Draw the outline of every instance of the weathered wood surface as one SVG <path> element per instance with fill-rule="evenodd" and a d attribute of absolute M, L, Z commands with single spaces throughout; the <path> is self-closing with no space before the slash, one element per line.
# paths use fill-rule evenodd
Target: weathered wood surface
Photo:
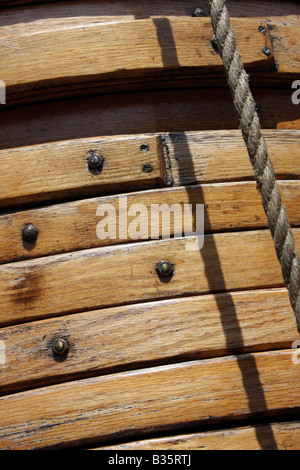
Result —
<path fill-rule="evenodd" d="M 121 244 L 132 241 L 133 225 L 136 224 L 136 236 L 143 240 L 151 239 L 156 233 L 150 226 L 157 220 L 157 232 L 158 238 L 184 234 L 188 228 L 184 223 L 184 216 L 188 204 L 192 204 L 194 215 L 190 218 L 192 231 L 196 230 L 196 204 L 204 204 L 204 229 L 206 233 L 261 228 L 268 228 L 268 223 L 263 208 L 260 194 L 257 190 L 255 182 L 230 183 L 208 184 L 175 188 L 167 188 L 89 199 L 83 199 L 63 204 L 53 205 L 43 208 L 10 213 L 0 216 L 0 263 L 9 262 L 104 246 Z M 279 185 L 290 222 L 293 226 L 300 226 L 300 181 L 279 181 Z M 116 237 L 101 239 L 97 233 L 97 226 L 108 217 L 106 204 L 116 214 L 118 226 L 124 220 L 126 235 L 116 230 Z M 27 243 L 22 240 L 22 229 L 27 224 L 32 224 L 38 231 L 37 242 Z M 156 206 L 162 213 L 158 216 L 151 214 L 152 208 Z"/>
<path fill-rule="evenodd" d="M 182 427 L 188 425 L 233 419 L 295 411 L 299 409 L 300 377 L 300 367 L 292 362 L 293 351 L 283 350 L 270 353 L 256 353 L 247 355 L 208 359 L 114 374 L 56 385 L 19 393 L 0 398 L 0 449 L 31 449 L 50 446 L 63 447 L 78 444 L 85 445 L 115 437 L 122 438 L 143 433 Z"/>
<path fill-rule="evenodd" d="M 263 287 L 282 286 L 283 282 L 280 268 L 269 231 L 253 231 L 206 235 L 203 248 L 199 250 L 192 237 L 136 243 L 92 249 L 4 265 L 0 266 L 0 324 L 6 325 L 44 317 L 136 302 L 219 291 Z M 162 260 L 169 261 L 175 265 L 173 277 L 164 282 L 156 274 L 156 264 Z M 300 242 L 300 229 L 293 229 L 297 247 Z"/>
<path fill-rule="evenodd" d="M 239 428 L 225 429 L 218 431 L 211 431 L 199 433 L 184 434 L 180 434 L 176 436 L 156 438 L 144 440 L 94 448 L 96 450 L 116 450 L 120 451 L 131 450 L 213 450 L 300 450 L 300 422 L 298 421 L 274 423 L 265 425 L 247 426 Z"/>
<path fill-rule="evenodd" d="M 0 181 L 1 193 L 0 207 L 12 204 L 50 200 L 54 198 L 77 197 L 84 195 L 117 192 L 161 185 L 164 179 L 164 165 L 161 142 L 158 136 L 142 135 L 100 139 L 94 138 L 51 143 L 39 146 L 17 148 L 0 152 Z M 101 173 L 97 174 L 88 168 L 88 156 L 94 151 L 105 158 Z M 152 167 L 152 171 L 148 174 L 142 170 L 145 163 L 149 163 Z"/>
<path fill-rule="evenodd" d="M 119 74 L 122 78 L 140 76 L 147 71 L 156 71 L 162 68 L 195 67 L 216 73 L 223 71 L 222 61 L 211 45 L 212 30 L 210 18 L 158 18 L 98 25 L 90 25 L 66 28 L 62 30 L 21 35 L 9 35 L 0 39 L 1 47 L 0 62 L 3 66 L 1 76 L 8 89 L 12 86 L 29 91 L 33 88 L 36 90 L 51 87 L 51 81 L 55 79 L 55 86 L 78 82 L 82 85 L 86 81 L 101 81 L 101 76 L 108 79 L 111 74 Z M 267 31 L 263 36 L 258 29 L 262 22 L 255 19 L 234 19 L 233 24 L 244 63 L 251 70 L 267 70 L 274 65 L 274 60 L 262 52 L 262 47 L 266 44 L 271 48 L 271 44 Z M 24 61 L 24 49 L 27 53 Z"/>
<path fill-rule="evenodd" d="M 242 138 L 240 130 L 217 130 L 219 131 L 173 133 L 164 135 L 170 161 L 173 185 L 181 185 L 219 181 L 234 181 L 246 179 L 253 179 L 253 169 L 251 165 L 245 144 Z M 299 143 L 300 133 L 296 130 L 274 130 L 264 129 L 263 134 L 267 143 L 269 155 L 272 161 L 277 178 L 290 178 L 297 179 L 300 175 L 300 152 Z"/>
<path fill-rule="evenodd" d="M 126 134 L 140 134 L 156 132 L 171 132 L 211 130 L 238 129 L 239 125 L 235 114 L 231 96 L 227 88 L 215 88 L 192 88 L 177 90 L 154 90 L 146 92 L 119 93 L 89 97 L 81 97 L 71 100 L 60 100 L 44 103 L 19 106 L 17 113 L 15 108 L 0 108 L 0 118 L 2 122 L 2 132 L 0 136 L 0 149 L 46 143 L 63 140 Z M 288 89 L 270 87 L 262 89 L 253 87 L 253 93 L 260 110 L 262 127 L 270 129 L 300 129 L 300 119 L 297 107 L 291 102 L 292 90 Z"/>
<path fill-rule="evenodd" d="M 118 307 L 60 317 L 0 329 L 0 340 L 5 352 L 5 358 L 0 367 L 0 395 L 47 384 L 107 373 L 118 370 L 126 370 L 163 362 L 179 362 L 183 360 L 206 358 L 238 353 L 289 348 L 299 337 L 286 288 L 256 290 L 190 297 Z M 52 352 L 52 344 L 55 338 L 64 338 L 69 342 L 70 350 L 64 361 L 57 361 Z"/>
<path fill-rule="evenodd" d="M 186 85 L 210 84 L 212 80 L 219 84 L 224 82 L 223 66 L 220 58 L 211 45 L 211 23 L 209 18 L 158 17 L 150 19 L 92 24 L 80 23 L 53 30 L 50 22 L 47 30 L 15 33 L 13 28 L 1 34 L 0 26 L 0 41 L 1 45 L 0 60 L 3 64 L 2 76 L 7 88 L 7 106 L 20 102 L 47 98 L 52 99 L 56 96 L 71 96 L 102 91 L 107 92 L 109 87 L 114 91 L 132 89 L 133 80 L 135 89 L 156 86 L 155 82 L 159 81 L 161 85 L 171 82 L 172 86 L 180 86 L 180 81 L 190 81 Z M 232 20 L 243 62 L 249 72 L 266 82 L 270 79 L 284 79 L 300 72 L 297 50 L 300 41 L 296 21 L 286 16 L 274 23 L 266 23 L 267 19 L 240 18 Z M 275 55 L 265 55 L 261 49 L 266 45 Z M 258 28 L 265 25 L 265 33 L 261 33 Z M 22 49 L 26 50 L 26 61 L 23 56 Z M 80 54 L 77 50 L 80 42 Z M 272 31 L 272 38 L 268 31 Z"/>
<path fill-rule="evenodd" d="M 164 168 L 161 139 L 164 143 L 164 153 L 168 160 L 167 178 L 168 184 L 181 185 L 197 183 L 253 179 L 253 171 L 240 130 L 222 131 L 192 132 L 157 135 L 141 135 L 80 139 L 31 146 L 0 150 L 0 207 L 29 202 L 47 200 L 57 198 L 106 193 L 162 185 L 164 178 Z M 278 178 L 300 178 L 300 150 L 298 145 L 300 132 L 296 130 L 264 130 L 270 156 Z M 98 175 L 88 172 L 87 158 L 91 149 L 100 152 L 106 159 L 102 173 Z M 154 169 L 150 174 L 141 171 L 144 163 L 150 163 Z M 142 144 L 148 144 L 149 151 L 140 150 Z"/>

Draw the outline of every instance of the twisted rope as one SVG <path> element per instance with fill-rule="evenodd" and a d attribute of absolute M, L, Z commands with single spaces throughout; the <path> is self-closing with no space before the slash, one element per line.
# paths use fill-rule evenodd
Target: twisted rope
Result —
<path fill-rule="evenodd" d="M 273 166 L 269 157 L 266 143 L 263 137 L 254 99 L 249 86 L 248 76 L 245 70 L 239 53 L 236 46 L 235 34 L 231 26 L 228 11 L 224 0 L 208 0 L 207 5 L 211 19 L 214 35 L 214 43 L 222 59 L 229 86 L 233 99 L 235 108 L 240 121 L 240 126 L 254 172 L 254 176 L 261 194 L 263 206 L 268 219 L 270 229 L 274 242 L 277 256 L 280 263 L 284 281 L 287 287 L 291 304 L 295 314 L 298 329 L 300 333 L 300 262 L 292 232 L 288 222 L 287 214 L 281 198 L 280 191 L 275 176 Z"/>

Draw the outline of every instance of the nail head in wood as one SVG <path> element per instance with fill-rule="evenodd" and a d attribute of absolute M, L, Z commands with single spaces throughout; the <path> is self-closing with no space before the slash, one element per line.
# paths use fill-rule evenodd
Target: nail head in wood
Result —
<path fill-rule="evenodd" d="M 156 271 L 159 277 L 160 276 L 165 277 L 169 277 L 173 275 L 174 271 L 174 265 L 171 263 L 167 261 L 160 261 L 156 266 Z"/>
<path fill-rule="evenodd" d="M 67 341 L 66 340 L 61 338 L 56 338 L 58 339 L 55 339 L 52 345 L 52 351 L 54 355 L 60 356 L 64 356 L 68 353 L 69 349 L 69 345 Z"/>
<path fill-rule="evenodd" d="M 23 241 L 30 242 L 32 242 L 36 240 L 38 235 L 38 230 L 31 224 L 27 224 L 22 230 L 22 237 Z"/>

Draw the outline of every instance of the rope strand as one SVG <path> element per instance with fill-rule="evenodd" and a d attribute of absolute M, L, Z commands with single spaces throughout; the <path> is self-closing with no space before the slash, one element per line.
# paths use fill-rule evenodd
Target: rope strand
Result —
<path fill-rule="evenodd" d="M 283 278 L 288 290 L 291 304 L 295 314 L 298 331 L 300 332 L 300 262 L 292 232 L 288 220 L 286 210 L 282 202 L 280 191 L 276 179 L 272 163 L 269 157 L 266 143 L 261 131 L 260 121 L 256 109 L 256 105 L 249 86 L 249 78 L 244 68 L 239 51 L 236 46 L 235 34 L 231 26 L 228 11 L 224 0 L 208 0 L 207 4 L 214 33 L 214 42 L 222 59 L 229 86 L 233 99 L 235 108 L 240 121 L 241 130 L 254 172 L 254 176 L 261 194 L 263 206 L 268 219 L 270 231 L 274 240 L 276 253 L 281 266 Z"/>

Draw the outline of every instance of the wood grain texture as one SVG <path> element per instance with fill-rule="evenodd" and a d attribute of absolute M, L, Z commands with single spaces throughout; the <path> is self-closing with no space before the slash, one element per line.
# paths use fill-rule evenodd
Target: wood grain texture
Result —
<path fill-rule="evenodd" d="M 31 105 L 23 105 L 18 107 L 18 112 L 13 108 L 9 109 L 1 108 L 0 115 L 2 122 L 2 132 L 0 136 L 0 149 L 46 143 L 56 141 L 101 136 L 129 134 L 140 134 L 156 132 L 171 132 L 211 130 L 238 129 L 239 125 L 235 114 L 231 96 L 227 87 L 215 88 L 192 88 L 176 90 L 154 90 L 146 92 L 122 93 L 109 94 L 105 96 L 81 97 L 71 100 L 61 100 Z M 269 87 L 252 89 L 256 101 L 260 109 L 262 127 L 274 129 L 300 129 L 300 121 L 298 107 L 291 102 L 291 89 L 278 89 Z"/>
<path fill-rule="evenodd" d="M 132 241 L 133 235 L 142 240 L 149 240 L 155 233 L 150 226 L 157 220 L 158 237 L 168 238 L 186 233 L 188 227 L 184 221 L 184 216 L 187 212 L 187 205 L 191 203 L 194 213 L 190 218 L 192 231 L 196 230 L 196 204 L 204 204 L 204 228 L 206 233 L 261 228 L 267 228 L 268 224 L 263 208 L 260 195 L 256 188 L 255 182 L 207 184 L 196 186 L 158 189 L 90 199 L 83 199 L 68 203 L 53 205 L 43 208 L 10 213 L 0 216 L 0 263 L 5 263 L 97 247 L 121 244 Z M 300 181 L 279 181 L 279 185 L 290 223 L 293 227 L 300 226 Z M 107 203 L 117 218 L 117 226 L 124 221 L 127 230 L 125 236 L 117 231 L 114 239 L 108 238 L 100 239 L 97 233 L 97 225 L 107 217 Z M 33 243 L 27 243 L 22 240 L 22 229 L 27 224 L 32 224 L 38 231 L 38 240 Z M 164 215 L 155 216 L 150 212 L 155 205 Z M 127 220 L 123 219 L 127 211 Z"/>
<path fill-rule="evenodd" d="M 120 370 L 125 370 L 165 362 L 179 362 L 183 360 L 206 358 L 238 353 L 289 348 L 299 337 L 286 289 L 265 289 L 184 298 L 124 306 L 77 314 L 4 328 L 0 329 L 0 340 L 5 347 L 6 362 L 0 366 L 0 391 L 1 395 L 35 387 Z M 71 347 L 64 361 L 56 360 L 52 352 L 52 344 L 55 338 L 65 338 Z"/>
<path fill-rule="evenodd" d="M 218 130 L 220 131 L 172 133 L 164 135 L 169 157 L 173 181 L 173 185 L 181 185 L 219 181 L 232 181 L 242 179 L 253 179 L 253 171 L 244 141 L 239 130 Z M 291 178 L 296 179 L 300 177 L 300 154 L 299 143 L 300 133 L 296 130 L 274 130 L 264 129 L 263 134 L 267 143 L 269 155 L 274 167 L 277 178 Z"/>
<path fill-rule="evenodd" d="M 99 194 L 146 187 L 154 187 L 162 184 L 164 177 L 164 165 L 160 137 L 142 135 L 100 139 L 94 138 L 68 141 L 0 151 L 0 178 L 1 194 L 0 207 L 15 204 L 49 200 L 57 198 L 70 197 L 94 194 Z M 93 150 L 105 158 L 101 174 L 89 171 L 87 159 Z M 145 173 L 142 166 L 146 163 L 152 164 L 152 172 Z M 143 145 L 147 145 L 148 150 L 143 150 Z"/>
<path fill-rule="evenodd" d="M 292 351 L 284 350 L 270 353 L 259 353 L 241 356 L 230 356 L 126 372 L 95 378 L 86 379 L 19 393 L 0 398 L 0 449 L 26 449 L 45 448 L 50 446 L 63 447 L 78 444 L 85 445 L 115 437 L 122 438 L 151 431 L 165 430 L 203 423 L 233 419 L 295 411 L 299 406 L 300 367 L 292 362 Z"/>
<path fill-rule="evenodd" d="M 168 437 L 149 439 L 141 441 L 129 442 L 125 444 L 117 444 L 93 449 L 96 450 L 116 450 L 120 451 L 133 450 L 175 450 L 268 450 L 300 450 L 300 421 L 288 422 L 272 423 L 265 425 L 249 426 L 245 427 L 198 433 L 184 434 Z"/>
<path fill-rule="evenodd" d="M 203 249 L 199 250 L 192 237 L 136 243 L 126 245 L 98 248 L 15 263 L 0 266 L 0 323 L 5 325 L 27 321 L 44 317 L 136 302 L 228 290 L 278 286 L 283 286 L 282 275 L 269 231 L 258 231 L 227 233 L 205 236 Z M 164 282 L 156 275 L 156 266 L 158 262 L 165 259 L 173 263 L 175 267 L 173 277 Z M 300 229 L 293 229 L 296 245 L 300 242 Z"/>
<path fill-rule="evenodd" d="M 32 89 L 41 89 L 51 87 L 51 81 L 55 79 L 55 85 L 80 82 L 82 84 L 86 81 L 99 81 L 117 73 L 122 77 L 133 77 L 142 75 L 147 71 L 156 71 L 162 68 L 194 67 L 201 68 L 206 71 L 223 72 L 222 61 L 211 45 L 211 23 L 209 18 L 177 18 L 159 18 L 152 20 L 135 20 L 131 22 L 125 22 L 96 25 L 90 25 L 66 28 L 62 30 L 5 37 L 0 39 L 1 44 L 0 61 L 2 68 L 1 77 L 6 84 L 9 101 L 10 86 L 19 90 L 23 89 L 28 93 Z M 274 65 L 274 59 L 263 54 L 262 48 L 268 41 L 267 32 L 264 36 L 257 30 L 262 23 L 255 19 L 233 19 L 233 24 L 245 66 L 252 70 L 267 70 Z"/>

